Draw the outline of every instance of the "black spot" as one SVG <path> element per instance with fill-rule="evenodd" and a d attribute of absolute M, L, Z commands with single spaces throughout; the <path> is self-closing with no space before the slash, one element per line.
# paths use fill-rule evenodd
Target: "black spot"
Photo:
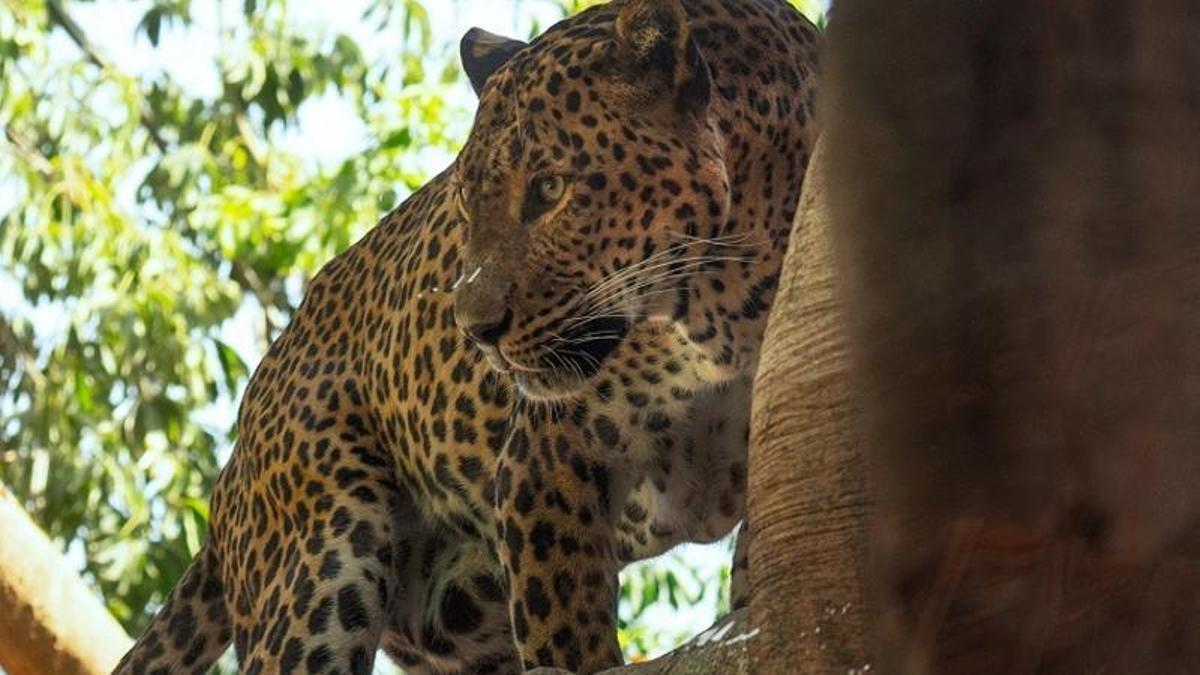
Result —
<path fill-rule="evenodd" d="M 654 412 L 647 416 L 646 423 L 646 429 L 653 433 L 661 432 L 667 430 L 671 425 L 670 419 L 664 414 L 660 412 Z"/>
<path fill-rule="evenodd" d="M 342 567 L 338 551 L 330 549 L 325 555 L 318 571 L 319 578 L 323 580 L 328 580 L 336 577 L 340 572 Z"/>
<path fill-rule="evenodd" d="M 577 583 L 573 575 L 566 571 L 559 571 L 554 576 L 553 582 L 555 595 L 561 606 L 565 609 L 569 608 L 571 599 L 574 594 L 577 587 Z"/>
<path fill-rule="evenodd" d="M 478 479 L 482 473 L 483 468 L 480 459 L 474 456 L 464 456 L 459 458 L 459 469 L 464 478 L 472 482 Z"/>
<path fill-rule="evenodd" d="M 369 624 L 369 616 L 367 608 L 362 599 L 359 590 L 354 585 L 347 585 L 338 591 L 338 619 L 343 629 L 348 632 L 366 629 Z"/>
<path fill-rule="evenodd" d="M 608 448 L 615 448 L 620 441 L 620 434 L 618 429 L 611 419 L 601 414 L 594 419 L 593 426 L 598 437 Z"/>
<path fill-rule="evenodd" d="M 514 502 L 514 506 L 518 512 L 523 515 L 527 514 L 531 511 L 535 504 L 535 498 L 528 480 L 522 480 L 518 487 Z"/>
<path fill-rule="evenodd" d="M 373 656 L 365 647 L 358 647 L 353 652 L 351 656 L 351 666 L 350 670 L 352 675 L 368 675 L 372 670 L 372 664 Z"/>
<path fill-rule="evenodd" d="M 333 612 L 333 599 L 326 596 L 309 615 L 308 622 L 309 632 L 316 635 L 324 633 L 327 628 L 329 619 Z"/>
<path fill-rule="evenodd" d="M 523 641 L 528 638 L 529 630 L 528 623 L 524 609 L 524 604 L 519 600 L 513 604 L 513 621 L 514 635 L 518 641 Z"/>
<path fill-rule="evenodd" d="M 522 430 L 518 429 L 513 433 L 508 445 L 507 450 L 508 455 L 518 462 L 523 462 L 528 458 L 529 442 L 528 435 Z"/>
<path fill-rule="evenodd" d="M 540 561 L 547 561 L 549 558 L 549 552 L 555 543 L 555 527 L 550 523 L 546 521 L 539 521 L 532 529 L 530 533 L 530 543 L 533 548 L 535 558 Z"/>
<path fill-rule="evenodd" d="M 375 547 L 375 538 L 372 526 L 368 521 L 359 521 L 354 528 L 350 536 L 353 555 L 359 558 L 365 557 L 373 552 Z"/>
<path fill-rule="evenodd" d="M 514 520 L 510 517 L 506 521 L 504 528 L 504 540 L 509 550 L 510 564 L 514 573 L 519 573 L 519 559 L 524 547 L 524 538 L 522 532 Z"/>
<path fill-rule="evenodd" d="M 644 521 L 648 515 L 647 510 L 641 505 L 635 502 L 628 502 L 625 507 L 623 513 L 627 519 L 634 523 L 640 523 Z"/>
<path fill-rule="evenodd" d="M 303 659 L 304 652 L 302 642 L 298 637 L 293 637 L 288 640 L 280 661 L 280 673 L 291 673 L 298 667 Z"/>
<path fill-rule="evenodd" d="M 321 672 L 330 662 L 333 656 L 330 648 L 326 645 L 321 645 L 310 652 L 306 660 L 306 668 L 311 673 Z"/>
<path fill-rule="evenodd" d="M 608 467 L 598 463 L 593 463 L 591 471 L 594 483 L 595 483 L 601 506 L 606 510 L 610 507 L 609 481 L 609 472 Z M 583 515 L 581 511 L 581 520 Z"/>
<path fill-rule="evenodd" d="M 533 577 L 528 580 L 525 595 L 525 603 L 530 613 L 544 621 L 549 617 L 551 610 L 550 600 L 545 591 L 544 586 L 540 578 Z"/>
<path fill-rule="evenodd" d="M 592 190 L 599 191 L 605 189 L 607 185 L 606 177 L 600 173 L 592 173 L 587 180 L 587 184 Z"/>
<path fill-rule="evenodd" d="M 489 602 L 499 602 L 505 599 L 504 589 L 498 580 L 489 575 L 481 574 L 474 577 L 473 582 L 477 591 L 482 599 Z"/>
<path fill-rule="evenodd" d="M 443 626 L 451 633 L 460 634 L 473 632 L 482 624 L 483 614 L 470 595 L 455 585 L 449 585 L 442 599 L 441 608 Z"/>
<path fill-rule="evenodd" d="M 204 653 L 205 649 L 207 645 L 207 641 L 203 635 L 199 635 L 191 644 L 188 650 L 183 656 L 182 661 L 184 665 L 189 667 L 194 665 Z"/>
<path fill-rule="evenodd" d="M 316 589 L 316 585 L 307 572 L 308 568 L 307 565 L 302 565 L 302 570 L 292 606 L 294 616 L 299 619 L 306 615 L 310 607 L 312 599 Z"/>
<path fill-rule="evenodd" d="M 338 508 L 334 513 L 330 522 L 332 526 L 332 531 L 334 536 L 340 536 L 345 533 L 352 523 L 352 519 L 349 510 L 344 506 Z"/>
<path fill-rule="evenodd" d="M 176 647 L 181 649 L 194 635 L 197 624 L 195 615 L 190 605 L 185 605 L 172 614 L 168 626 L 168 630 L 171 636 L 172 641 Z"/>
<path fill-rule="evenodd" d="M 552 639 L 555 646 L 561 649 L 566 647 L 574 641 L 574 635 L 572 630 L 567 626 L 563 626 L 553 634 Z"/>
<path fill-rule="evenodd" d="M 571 556 L 578 552 L 580 548 L 578 541 L 573 537 L 563 533 L 559 538 L 559 546 L 563 554 L 567 556 Z"/>
<path fill-rule="evenodd" d="M 358 469 L 352 469 L 341 467 L 335 473 L 335 479 L 339 488 L 346 490 L 353 484 L 367 477 L 366 471 Z"/>

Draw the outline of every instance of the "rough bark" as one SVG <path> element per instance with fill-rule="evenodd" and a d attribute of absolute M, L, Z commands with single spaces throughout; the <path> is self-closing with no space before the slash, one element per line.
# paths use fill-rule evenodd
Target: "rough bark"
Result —
<path fill-rule="evenodd" d="M 31 520 L 7 489 L 0 485 L 0 637 L 0 667 L 10 675 L 94 675 L 109 672 L 132 643 L 121 627 L 63 559 L 59 550 Z"/>
<path fill-rule="evenodd" d="M 1023 1 L 864 0 L 840 5 L 831 29 L 825 101 L 837 250 L 846 265 L 853 342 L 877 513 L 872 578 L 881 608 L 879 649 L 884 673 L 1188 672 L 1200 661 L 1200 506 L 1200 452 L 1200 180 L 1200 5 L 1191 0 Z"/>
<path fill-rule="evenodd" d="M 805 177 L 806 182 L 765 339 L 755 387 L 749 472 L 749 517 L 754 535 L 750 558 L 752 577 L 751 620 L 763 632 L 750 645 L 756 672 L 848 673 L 866 666 L 866 610 L 862 590 L 868 502 L 849 383 L 847 339 L 836 285 L 825 193 L 824 143 L 819 142 Z"/>

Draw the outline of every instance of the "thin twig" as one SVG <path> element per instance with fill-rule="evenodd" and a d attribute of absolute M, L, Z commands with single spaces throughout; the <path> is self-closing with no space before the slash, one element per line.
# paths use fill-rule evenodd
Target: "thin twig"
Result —
<path fill-rule="evenodd" d="M 5 128 L 5 136 L 9 144 L 17 155 L 28 163 L 37 171 L 45 176 L 50 176 L 53 172 L 54 168 L 50 161 L 38 151 L 30 141 L 6 123 Z"/>
<path fill-rule="evenodd" d="M 62 27 L 90 63 L 103 70 L 117 72 L 116 68 L 90 40 L 84 30 L 69 14 L 62 5 L 60 0 L 46 0 L 51 22 Z M 271 283 L 265 281 L 252 269 L 237 261 L 231 261 L 230 278 L 252 293 L 263 307 L 265 314 L 269 314 L 270 308 L 278 306 L 281 298 L 280 293 Z M 266 165 L 266 153 L 258 144 L 243 115 L 236 120 L 239 133 L 251 155 L 259 165 Z M 160 125 L 143 106 L 139 111 L 140 120 L 153 142 L 163 154 L 167 153 L 168 145 L 162 133 Z M 267 342 L 275 328 L 268 315 L 267 322 Z M 190 226 L 185 221 L 183 225 L 184 231 L 190 231 Z"/>
<path fill-rule="evenodd" d="M 0 312 L 0 354 L 8 354 L 14 361 L 16 366 L 26 374 L 34 385 L 35 389 L 42 390 L 45 386 L 45 380 L 43 375 L 36 365 L 36 358 L 19 339 L 5 316 Z"/>
<path fill-rule="evenodd" d="M 47 0 L 47 8 L 51 21 L 64 29 L 71 39 L 83 53 L 88 61 L 102 70 L 118 72 L 113 65 L 90 40 L 82 28 L 66 11 L 59 0 Z M 140 106 L 139 113 L 141 123 L 160 152 L 166 154 L 168 150 L 168 144 L 162 134 L 160 126 L 150 115 L 145 108 Z"/>

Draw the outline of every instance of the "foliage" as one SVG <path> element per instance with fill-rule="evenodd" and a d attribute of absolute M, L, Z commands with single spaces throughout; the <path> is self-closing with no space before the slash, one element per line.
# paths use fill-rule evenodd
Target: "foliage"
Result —
<path fill-rule="evenodd" d="M 210 90 L 157 71 L 125 73 L 105 56 L 73 16 L 93 4 L 85 0 L 0 0 L 0 333 L 0 476 L 45 530 L 67 547 L 117 618 L 134 635 L 141 630 L 205 537 L 208 492 L 233 439 L 231 412 L 255 360 L 293 313 L 307 278 L 449 159 L 469 126 L 469 102 L 458 73 L 451 36 L 439 34 L 422 0 L 373 0 L 363 7 L 362 24 L 393 38 L 384 49 L 366 50 L 358 37 L 315 30 L 296 21 L 297 5 L 281 0 L 253 0 L 215 5 L 216 27 L 198 21 L 203 5 L 186 0 L 141 0 L 137 51 L 152 61 L 165 41 L 202 31 L 218 42 L 213 61 L 203 66 L 216 82 Z M 633 653 L 668 646 L 678 635 L 650 635 L 631 622 L 655 605 L 714 601 L 711 580 L 697 578 L 679 561 L 668 567 L 637 567 L 623 593 L 623 634 Z M 318 161 L 283 141 L 298 131 L 305 108 L 332 99 L 347 105 L 363 132 L 360 147 L 333 162 Z M 560 0 L 563 11 L 582 9 L 590 0 Z"/>
<path fill-rule="evenodd" d="M 268 342 L 294 309 L 300 280 L 355 239 L 377 216 L 427 177 L 416 148 L 452 149 L 458 135 L 444 90 L 451 76 L 428 80 L 421 69 L 394 65 L 419 62 L 430 46 L 431 30 L 413 11 L 382 18 L 384 30 L 396 20 L 417 37 L 372 63 L 348 36 L 318 37 L 295 30 L 282 2 L 245 2 L 242 20 L 220 31 L 217 96 L 196 96 L 166 77 L 134 78 L 111 67 L 56 0 L 9 0 L 0 19 L 0 108 L 8 144 L 3 185 L 18 196 L 0 220 L 0 253 L 5 276 L 21 295 L 6 299 L 0 331 L 4 345 L 0 475 L 53 537 L 81 546 L 86 570 L 126 628 L 138 632 L 204 537 L 207 498 L 229 430 L 202 425 L 195 412 L 237 397 L 249 371 L 241 350 L 225 342 L 223 327 L 247 304 L 265 319 L 258 338 Z M 331 91 L 353 102 L 370 135 L 369 149 L 326 169 L 274 146 L 271 139 L 292 124 L 304 103 Z M 188 2 L 155 2 L 139 26 L 151 46 L 162 39 L 164 24 L 189 24 Z M 74 60 L 56 54 L 48 38 L 66 34 L 78 44 Z"/>

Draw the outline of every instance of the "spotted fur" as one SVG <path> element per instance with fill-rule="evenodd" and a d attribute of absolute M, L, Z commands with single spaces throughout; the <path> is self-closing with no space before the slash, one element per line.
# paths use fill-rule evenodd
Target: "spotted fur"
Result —
<path fill-rule="evenodd" d="M 619 0 L 559 23 L 529 46 L 473 30 L 463 42 L 464 64 L 481 97 L 473 132 L 459 159 L 316 275 L 298 312 L 251 379 L 239 413 L 239 444 L 213 491 L 211 536 L 155 621 L 116 670 L 120 673 L 203 672 L 231 641 L 244 672 L 367 673 L 380 646 L 410 673 L 513 673 L 539 664 L 590 673 L 621 662 L 615 633 L 618 570 L 630 561 L 658 554 L 683 541 L 713 541 L 730 531 L 743 515 L 750 382 L 812 141 L 816 30 L 782 0 Z M 739 564 L 735 590 L 742 598 L 744 578 Z"/>

